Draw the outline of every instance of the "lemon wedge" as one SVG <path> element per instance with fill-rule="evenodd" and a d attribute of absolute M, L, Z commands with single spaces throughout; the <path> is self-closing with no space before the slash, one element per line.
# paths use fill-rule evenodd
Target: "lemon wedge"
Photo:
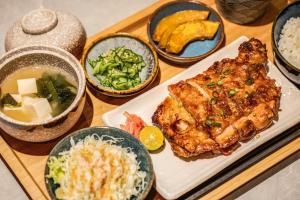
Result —
<path fill-rule="evenodd" d="M 148 150 L 153 151 L 159 149 L 162 145 L 163 147 L 164 141 L 164 137 L 160 129 L 154 126 L 145 126 L 141 131 L 139 135 L 139 138 L 140 140 Z"/>

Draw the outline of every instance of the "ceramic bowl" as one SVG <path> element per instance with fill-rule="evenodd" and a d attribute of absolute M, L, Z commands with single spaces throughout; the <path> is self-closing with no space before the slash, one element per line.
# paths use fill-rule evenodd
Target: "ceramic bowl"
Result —
<path fill-rule="evenodd" d="M 85 71 L 86 77 L 89 83 L 97 90 L 101 93 L 109 96 L 118 97 L 124 97 L 134 95 L 140 92 L 150 84 L 153 82 L 158 73 L 158 61 L 157 56 L 154 50 L 147 42 L 140 38 L 126 33 L 117 33 L 115 34 L 111 34 L 97 39 L 91 43 L 86 47 L 81 61 Z M 131 88 L 127 90 L 116 90 L 112 88 L 106 87 L 102 85 L 93 74 L 93 69 L 89 63 L 88 64 L 88 59 L 95 59 L 102 53 L 108 52 L 110 50 L 121 46 L 125 46 L 133 51 L 138 54 L 142 56 L 146 64 L 146 68 L 145 66 L 140 73 L 140 76 L 142 80 L 141 84 L 135 87 Z"/>
<path fill-rule="evenodd" d="M 79 130 L 69 135 L 61 140 L 52 150 L 48 156 L 53 156 L 57 157 L 59 154 L 61 152 L 69 150 L 71 146 L 70 140 L 73 139 L 75 143 L 83 139 L 88 136 L 95 135 L 100 136 L 109 136 L 107 137 L 103 137 L 104 140 L 108 140 L 112 138 L 110 137 L 117 138 L 123 139 L 115 144 L 124 148 L 131 148 L 133 152 L 137 155 L 137 160 L 140 164 L 141 170 L 146 172 L 146 180 L 145 178 L 146 185 L 144 190 L 136 197 L 132 197 L 131 199 L 139 199 L 137 200 L 145 199 L 151 188 L 154 180 L 154 175 L 152 163 L 151 159 L 148 152 L 140 142 L 135 138 L 131 135 L 124 131 L 120 129 L 111 127 L 93 127 Z M 49 194 L 52 199 L 56 199 L 55 195 L 55 191 L 59 185 L 54 184 L 53 180 L 46 177 L 49 173 L 49 169 L 46 164 L 45 171 L 45 183 Z M 47 162 L 48 164 L 49 157 Z"/>
<path fill-rule="evenodd" d="M 49 66 L 64 71 L 74 78 L 77 84 L 77 94 L 71 105 L 63 112 L 59 115 L 53 118 L 37 122 L 24 122 L 13 119 L 0 112 L 0 127 L 8 134 L 20 140 L 32 142 L 42 142 L 54 139 L 67 132 L 77 121 L 82 113 L 85 101 L 85 90 L 86 82 L 83 70 L 78 60 L 70 53 L 60 48 L 48 46 L 28 46 L 15 49 L 6 53 L 0 60 L 0 86 L 7 76 L 20 69 L 23 68 L 35 66 Z"/>
<path fill-rule="evenodd" d="M 8 30 L 5 37 L 5 47 L 6 51 L 12 50 L 12 49 L 23 46 L 36 45 L 43 45 L 54 46 L 59 47 L 71 53 L 78 58 L 81 58 L 82 51 L 86 41 L 86 33 L 84 28 L 78 18 L 70 14 L 58 11 L 42 8 L 38 8 L 38 9 L 31 11 L 24 16 L 20 19 L 13 23 L 11 27 Z"/>
<path fill-rule="evenodd" d="M 283 27 L 287 20 L 291 18 L 292 17 L 300 17 L 300 1 L 297 1 L 293 3 L 284 8 L 279 14 L 273 23 L 272 32 L 272 46 L 274 55 L 274 59 L 275 63 L 282 73 L 293 82 L 297 84 L 298 85 L 300 85 L 300 68 L 296 67 L 286 60 L 280 52 L 278 48 L 278 44 L 280 37 L 281 32 Z"/>
<path fill-rule="evenodd" d="M 224 28 L 222 20 L 218 13 L 213 9 L 206 5 L 200 2 L 191 0 L 184 0 L 180 1 L 173 1 L 169 3 L 165 4 L 157 9 L 150 17 L 148 22 L 147 29 L 148 37 L 151 44 L 160 55 L 166 59 L 172 62 L 185 64 L 186 63 L 192 63 L 200 60 L 206 57 L 218 49 L 221 45 L 224 38 Z M 184 10 L 204 10 L 210 12 L 208 20 L 213 21 L 219 22 L 220 24 L 219 28 L 215 36 L 212 40 L 198 40 L 191 42 L 187 45 L 184 48 L 179 54 L 174 54 L 168 53 L 163 49 L 160 48 L 158 44 L 153 40 L 152 36 L 154 33 L 155 29 L 158 24 L 162 19 L 179 11 L 183 11 Z"/>
<path fill-rule="evenodd" d="M 254 21 L 263 16 L 267 9 L 270 4 L 271 0 L 215 0 L 216 4 L 218 10 L 224 17 L 232 22 L 239 24 L 245 24 L 250 23 Z"/>

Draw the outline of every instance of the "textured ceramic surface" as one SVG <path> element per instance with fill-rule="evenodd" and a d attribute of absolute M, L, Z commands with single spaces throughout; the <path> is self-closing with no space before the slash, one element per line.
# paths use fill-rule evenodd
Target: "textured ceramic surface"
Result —
<path fill-rule="evenodd" d="M 80 57 L 84 46 L 86 41 L 86 33 L 81 23 L 75 16 L 57 11 L 53 11 L 48 9 L 41 8 L 41 9 L 34 10 L 23 16 L 23 18 L 14 23 L 7 32 L 5 40 L 5 47 L 6 51 L 22 46 L 33 45 L 45 45 L 56 46 L 66 50 L 74 55 L 78 58 Z"/>
<path fill-rule="evenodd" d="M 122 138 L 123 140 L 116 143 L 116 145 L 120 146 L 124 148 L 131 148 L 133 152 L 137 155 L 137 160 L 140 164 L 141 170 L 146 172 L 146 185 L 144 191 L 140 193 L 138 197 L 133 197 L 130 199 L 139 199 L 137 200 L 145 199 L 151 188 L 153 183 L 154 177 L 152 163 L 151 159 L 148 152 L 140 142 L 132 136 L 126 132 L 120 129 L 109 127 L 91 127 L 93 128 L 88 128 L 77 131 L 69 135 L 60 141 L 53 149 L 48 156 L 58 156 L 60 152 L 66 151 L 71 148 L 70 139 L 72 138 L 74 141 L 76 143 L 81 140 L 88 136 L 96 134 L 97 136 L 101 136 L 105 135 L 110 137 L 106 137 L 103 137 L 104 140 L 108 140 L 112 138 Z M 52 179 L 45 178 L 45 181 L 47 189 L 51 198 L 55 200 L 55 191 L 58 185 L 54 184 Z M 45 177 L 49 173 L 49 169 L 46 164 L 45 173 Z"/>
<path fill-rule="evenodd" d="M 86 49 L 83 56 L 82 63 L 84 67 L 86 73 L 86 77 L 90 84 L 94 86 L 98 91 L 106 95 L 110 96 L 123 97 L 137 94 L 139 92 L 153 82 L 159 71 L 158 68 L 158 62 L 156 53 L 153 49 L 148 43 L 136 36 L 131 35 L 124 33 L 118 33 L 106 36 L 95 41 L 88 47 Z M 88 59 L 97 59 L 100 54 L 107 52 L 112 49 L 123 46 L 124 46 L 130 49 L 136 53 L 142 56 L 146 64 L 146 65 L 139 74 L 143 83 L 135 87 L 131 88 L 127 90 L 117 90 L 103 86 L 93 74 L 93 69 L 88 62 Z"/>
<path fill-rule="evenodd" d="M 240 24 L 244 24 L 252 22 L 256 20 L 261 17 L 265 13 L 267 9 L 270 4 L 270 0 L 215 0 L 217 7 L 217 8 L 224 17 L 229 20 L 235 23 Z"/>
<path fill-rule="evenodd" d="M 283 74 L 296 84 L 300 85 L 300 69 L 295 67 L 286 60 L 283 56 L 278 49 L 278 44 L 280 37 L 281 32 L 283 27 L 287 20 L 291 18 L 292 17 L 300 17 L 300 1 L 296 1 L 295 3 L 289 5 L 281 11 L 275 20 L 273 24 L 272 31 L 272 44 L 274 55 L 274 60 L 277 66 Z"/>
<path fill-rule="evenodd" d="M 219 48 L 224 38 L 224 32 L 223 23 L 220 16 L 211 8 L 204 4 L 197 1 L 183 0 L 185 1 L 175 1 L 164 5 L 156 10 L 149 20 L 147 30 L 150 43 L 154 46 L 156 51 L 162 56 L 168 60 L 177 63 L 189 63 L 201 60 L 209 55 Z M 167 16 L 171 15 L 179 11 L 185 10 L 199 10 L 210 11 L 210 14 L 207 20 L 219 22 L 220 24 L 219 28 L 215 36 L 212 40 L 198 40 L 191 42 L 187 45 L 184 48 L 179 54 L 174 54 L 168 53 L 161 49 L 157 43 L 153 41 L 152 36 L 156 27 L 160 21 Z"/>
<path fill-rule="evenodd" d="M 245 143 L 241 143 L 241 146 L 229 156 L 218 156 L 211 158 L 202 158 L 194 160 L 185 160 L 176 156 L 171 149 L 169 142 L 166 142 L 165 148 L 157 154 L 151 154 L 156 180 L 156 189 L 165 199 L 175 199 L 207 180 L 254 149 L 280 134 L 289 128 L 300 122 L 300 105 L 298 100 L 300 99 L 300 91 L 280 73 L 280 71 L 269 61 L 268 65 L 269 71 L 268 75 L 275 80 L 277 84 L 281 87 L 282 94 L 280 102 L 280 110 L 278 113 L 278 120 L 270 127 L 262 132 L 252 140 Z M 194 76 L 204 71 L 216 61 L 226 58 L 233 58 L 237 56 L 238 52 L 238 48 L 241 43 L 249 39 L 243 36 L 207 58 L 168 80 L 151 90 L 107 113 L 103 114 L 103 120 L 106 125 L 110 126 L 117 127 L 127 119 L 121 114 L 125 111 L 136 114 L 142 118 L 148 124 L 152 123 L 151 117 L 159 104 L 167 97 L 169 93 L 167 88 L 169 84 L 173 84 L 181 80 L 185 80 Z M 144 105 L 147 100 L 147 106 Z"/>
<path fill-rule="evenodd" d="M 50 140 L 58 137 L 68 131 L 77 121 L 83 109 L 85 98 L 84 99 L 86 82 L 83 70 L 78 60 L 71 54 L 59 48 L 47 46 L 30 46 L 26 47 L 18 48 L 5 54 L 0 60 L 0 85 L 6 77 L 21 68 L 36 66 L 50 66 L 58 70 L 62 70 L 70 75 L 76 82 L 78 91 L 73 103 L 62 113 L 54 118 L 38 122 L 21 122 L 8 117 L 1 112 L 0 113 L 0 126 L 5 132 L 18 139 L 33 142 L 40 142 Z"/>

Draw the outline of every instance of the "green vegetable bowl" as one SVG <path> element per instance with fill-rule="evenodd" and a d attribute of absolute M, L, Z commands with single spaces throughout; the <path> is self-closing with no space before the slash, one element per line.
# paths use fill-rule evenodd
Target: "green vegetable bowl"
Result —
<path fill-rule="evenodd" d="M 109 96 L 118 97 L 124 97 L 136 94 L 140 92 L 154 81 L 155 78 L 158 73 L 158 61 L 156 53 L 152 47 L 147 42 L 140 38 L 126 33 L 115 33 L 117 34 L 112 34 L 99 38 L 88 44 L 84 51 L 82 60 L 81 61 L 85 71 L 86 77 L 91 86 L 101 93 Z"/>

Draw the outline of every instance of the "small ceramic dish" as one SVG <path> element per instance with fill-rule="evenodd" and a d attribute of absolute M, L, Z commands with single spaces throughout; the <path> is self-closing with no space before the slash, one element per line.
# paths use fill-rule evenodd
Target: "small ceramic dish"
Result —
<path fill-rule="evenodd" d="M 180 1 L 173 1 L 169 3 L 165 4 L 154 11 L 148 22 L 147 31 L 150 43 L 161 56 L 170 61 L 176 63 L 182 63 L 182 64 L 195 62 L 200 60 L 206 57 L 218 49 L 221 45 L 224 38 L 224 26 L 221 18 L 217 12 L 213 9 L 206 5 L 200 2 L 191 0 L 184 0 Z M 184 10 L 202 10 L 210 12 L 208 20 L 215 21 L 220 23 L 218 30 L 216 34 L 212 40 L 197 40 L 193 41 L 186 45 L 182 51 L 178 54 L 174 54 L 168 53 L 164 50 L 160 48 L 158 44 L 154 41 L 152 37 L 154 33 L 155 29 L 158 24 L 162 19 L 179 11 L 183 11 Z"/>
<path fill-rule="evenodd" d="M 140 38 L 126 33 L 117 33 L 115 34 L 110 34 L 93 41 L 90 45 L 85 48 L 81 62 L 84 68 L 87 80 L 91 85 L 101 93 L 109 96 L 118 97 L 123 97 L 130 96 L 136 94 L 141 91 L 154 81 L 159 71 L 158 68 L 158 62 L 157 55 L 153 48 L 147 42 Z M 108 52 L 109 50 L 124 46 L 129 49 L 142 56 L 146 64 L 146 65 L 139 74 L 142 80 L 141 84 L 129 89 L 125 90 L 118 90 L 101 85 L 100 81 L 93 75 L 93 68 L 88 62 L 89 58 L 93 60 L 97 58 L 102 53 Z"/>
<path fill-rule="evenodd" d="M 152 163 L 151 159 L 148 152 L 140 142 L 135 138 L 131 135 L 124 131 L 120 129 L 111 127 L 90 127 L 92 128 L 87 128 L 79 130 L 69 135 L 61 140 L 52 150 L 48 157 L 53 156 L 57 157 L 61 152 L 69 150 L 71 148 L 71 144 L 70 140 L 72 139 L 76 143 L 81 140 L 88 136 L 95 135 L 103 137 L 103 140 L 111 140 L 111 138 L 120 138 L 123 140 L 118 140 L 115 144 L 124 148 L 130 148 L 137 156 L 137 160 L 140 165 L 142 171 L 146 172 L 145 184 L 145 188 L 137 197 L 133 197 L 130 199 L 136 199 L 140 200 L 145 199 L 151 188 L 154 180 L 154 175 Z M 46 187 L 51 198 L 52 199 L 57 199 L 55 195 L 55 191 L 58 187 L 58 185 L 53 183 L 53 179 L 46 178 L 49 173 L 49 168 L 46 164 L 45 171 L 45 181 Z M 47 162 L 48 164 L 49 158 Z"/>
<path fill-rule="evenodd" d="M 42 142 L 54 139 L 62 135 L 71 129 L 78 120 L 82 113 L 85 102 L 85 90 L 86 82 L 83 70 L 78 60 L 70 53 L 60 48 L 51 46 L 26 46 L 24 47 L 16 48 L 3 55 L 0 59 L 0 86 L 7 76 L 20 69 L 35 66 L 48 66 L 56 69 L 59 71 L 63 71 L 75 80 L 77 88 L 77 93 L 75 98 L 71 105 L 63 112 L 56 117 L 36 122 L 25 122 L 16 120 L 5 115 L 4 113 L 0 112 L 0 128 L 10 135 L 20 140 L 32 142 Z"/>
<path fill-rule="evenodd" d="M 282 73 L 293 82 L 299 85 L 300 85 L 300 69 L 293 65 L 286 59 L 284 57 L 280 52 L 278 48 L 278 44 L 283 27 L 289 18 L 294 17 L 300 17 L 300 1 L 297 1 L 285 7 L 279 14 L 273 23 L 272 30 L 272 45 L 275 63 Z"/>

